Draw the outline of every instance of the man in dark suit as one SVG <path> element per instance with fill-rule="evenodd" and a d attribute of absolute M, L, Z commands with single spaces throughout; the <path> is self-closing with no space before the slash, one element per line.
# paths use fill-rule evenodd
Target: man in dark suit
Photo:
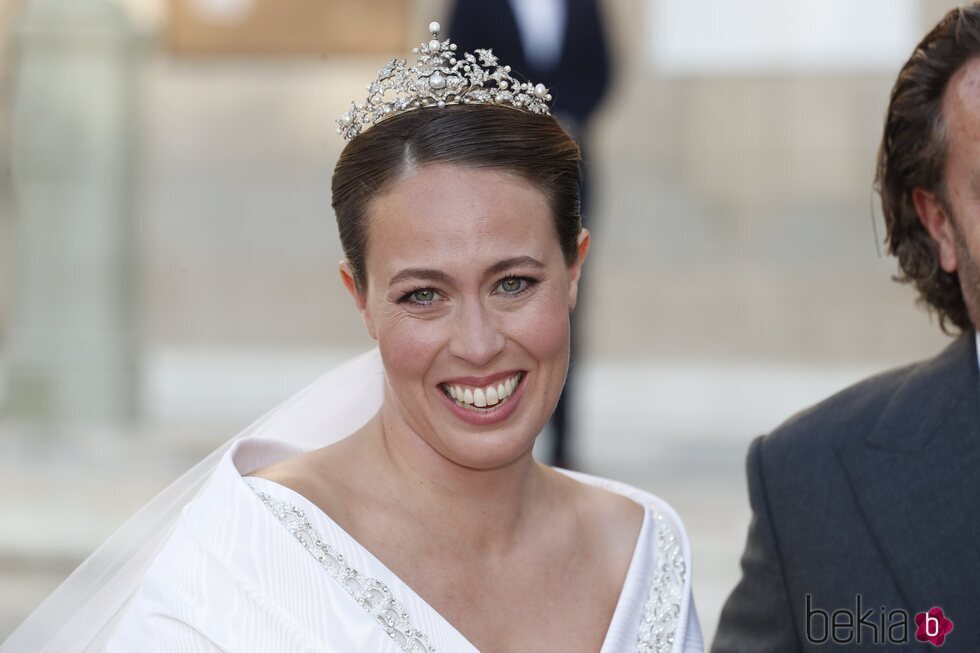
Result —
<path fill-rule="evenodd" d="M 743 577 L 726 602 L 712 651 L 754 653 L 839 650 L 907 650 L 980 651 L 980 386 L 976 329 L 980 322 L 980 3 L 950 12 L 919 44 L 893 87 L 877 168 L 877 188 L 882 200 L 889 252 L 898 258 L 903 281 L 916 285 L 921 301 L 935 311 L 944 330 L 963 333 L 936 358 L 870 378 L 799 414 L 751 445 L 747 464 L 750 500 L 754 514 L 742 560 Z"/>
<path fill-rule="evenodd" d="M 464 51 L 470 52 L 478 48 L 491 48 L 503 64 L 510 65 L 516 73 L 536 83 L 543 83 L 555 97 L 552 112 L 580 145 L 585 163 L 582 172 L 582 203 L 583 223 L 594 231 L 596 225 L 588 223 L 589 182 L 587 133 L 590 120 L 608 90 L 610 82 L 609 54 L 602 16 L 597 0 L 456 0 L 452 8 L 448 36 Z M 560 467 L 574 467 L 570 449 L 570 398 L 574 393 L 575 359 L 578 349 L 578 324 L 572 323 L 572 362 L 563 393 L 552 419 L 553 439 L 551 462 Z M 584 291 L 580 288 L 578 306 L 584 306 Z"/>

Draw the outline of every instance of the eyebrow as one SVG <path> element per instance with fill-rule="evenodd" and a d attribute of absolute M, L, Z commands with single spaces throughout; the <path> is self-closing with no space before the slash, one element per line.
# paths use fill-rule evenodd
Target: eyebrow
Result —
<path fill-rule="evenodd" d="M 450 279 L 449 275 L 439 270 L 426 268 L 406 268 L 393 276 L 388 283 L 389 287 L 406 279 L 413 279 L 443 283 L 448 283 Z M 531 256 L 518 256 L 499 261 L 488 267 L 484 272 L 488 277 L 516 267 L 526 266 L 541 270 L 545 268 L 544 264 Z"/>
<path fill-rule="evenodd" d="M 486 276 L 491 276 L 512 268 L 525 266 L 534 268 L 539 270 L 545 267 L 543 263 L 529 256 L 520 256 L 502 260 L 490 266 L 486 271 Z"/>

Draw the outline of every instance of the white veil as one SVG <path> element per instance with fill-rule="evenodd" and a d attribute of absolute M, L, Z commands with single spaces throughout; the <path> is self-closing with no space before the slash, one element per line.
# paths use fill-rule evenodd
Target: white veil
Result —
<path fill-rule="evenodd" d="M 384 375 L 379 352 L 375 349 L 337 367 L 282 403 L 215 450 L 153 498 L 91 554 L 13 633 L 0 647 L 0 653 L 57 653 L 101 651 L 123 611 L 136 591 L 146 570 L 173 530 L 181 511 L 201 490 L 223 455 L 235 441 L 251 436 L 279 439 L 309 450 L 343 438 L 367 422 L 381 406 Z"/>

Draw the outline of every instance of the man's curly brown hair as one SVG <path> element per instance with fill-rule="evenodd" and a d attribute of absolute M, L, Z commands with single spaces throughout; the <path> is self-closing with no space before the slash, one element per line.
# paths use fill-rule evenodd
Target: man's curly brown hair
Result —
<path fill-rule="evenodd" d="M 888 251 L 898 258 L 900 271 L 895 280 L 914 284 L 919 293 L 919 301 L 937 313 L 941 328 L 948 333 L 951 324 L 963 332 L 973 328 L 957 275 L 943 270 L 940 265 L 937 246 L 920 221 L 912 199 L 915 188 L 922 188 L 935 194 L 944 207 L 948 207 L 944 185 L 944 172 L 948 145 L 942 109 L 944 92 L 952 76 L 967 62 L 980 54 L 980 2 L 952 10 L 920 42 L 900 72 L 892 91 L 877 161 L 875 188 L 880 196 L 887 232 Z"/>

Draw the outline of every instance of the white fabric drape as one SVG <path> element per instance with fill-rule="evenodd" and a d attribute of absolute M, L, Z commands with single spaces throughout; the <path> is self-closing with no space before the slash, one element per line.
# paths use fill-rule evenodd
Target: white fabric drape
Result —
<path fill-rule="evenodd" d="M 338 651 L 476 653 L 477 649 L 435 609 L 313 503 L 291 489 L 264 479 L 244 475 L 301 453 L 305 449 L 276 440 L 250 437 L 234 444 L 224 456 L 202 494 L 183 511 L 177 529 L 149 570 L 107 650 L 112 653 L 133 651 L 195 653 L 214 651 Z M 700 631 L 691 595 L 690 552 L 680 521 L 668 505 L 653 495 L 617 482 L 579 473 L 563 472 L 578 480 L 628 497 L 643 506 L 645 515 L 626 579 L 600 653 L 654 652 L 661 653 L 700 653 Z M 379 582 L 407 619 L 394 637 L 381 625 L 373 612 L 358 602 L 341 579 L 355 574 L 358 588 Z M 651 596 L 662 598 L 673 643 L 650 649 L 640 647 L 639 634 L 648 615 Z M 683 578 L 665 578 L 661 572 L 673 549 L 684 570 Z M 409 630 L 422 634 L 419 648 L 402 648 L 398 643 Z M 327 571 L 341 560 L 346 573 Z"/>
<path fill-rule="evenodd" d="M 65 653 L 73 651 L 93 652 L 102 650 L 122 612 L 132 598 L 149 566 L 174 529 L 181 511 L 201 490 L 228 449 L 236 442 L 248 436 L 267 437 L 307 448 L 321 446 L 340 439 L 358 429 L 376 413 L 381 404 L 383 376 L 379 352 L 375 349 L 334 369 L 269 412 L 210 454 L 155 497 L 121 527 L 74 571 L 0 646 L 0 653 Z"/>

